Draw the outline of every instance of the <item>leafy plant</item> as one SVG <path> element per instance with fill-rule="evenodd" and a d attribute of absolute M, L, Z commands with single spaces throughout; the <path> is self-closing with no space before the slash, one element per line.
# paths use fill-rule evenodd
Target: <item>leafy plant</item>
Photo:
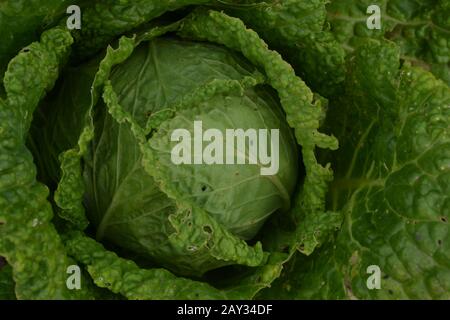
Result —
<path fill-rule="evenodd" d="M 0 269 L 0 298 L 39 299 L 249 299 L 253 298 L 320 299 L 450 299 L 450 255 L 448 224 L 450 205 L 450 91 L 448 85 L 448 6 L 445 1 L 380 1 L 382 30 L 365 30 L 367 3 L 336 0 L 231 1 L 110 1 L 93 4 L 79 0 L 82 15 L 81 30 L 67 30 L 64 14 L 66 3 L 47 1 L 5 1 L 0 7 L 1 40 L 8 38 L 0 52 L 0 72 L 5 71 L 0 92 L 0 253 L 8 263 Z M 171 137 L 175 129 L 184 128 L 194 136 L 196 120 L 206 129 L 279 129 L 279 171 L 274 175 L 260 175 L 261 164 L 173 164 L 170 154 L 176 144 Z M 81 266 L 81 287 L 73 291 L 67 286 L 68 266 Z M 381 287 L 373 290 L 367 281 L 373 267 L 380 269 Z M 33 8 L 14 18 L 20 30 L 7 23 L 25 7 Z"/>

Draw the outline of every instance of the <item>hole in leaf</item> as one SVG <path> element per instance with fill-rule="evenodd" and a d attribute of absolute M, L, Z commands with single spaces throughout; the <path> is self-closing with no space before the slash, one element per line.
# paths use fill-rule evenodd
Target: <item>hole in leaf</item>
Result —
<path fill-rule="evenodd" d="M 442 240 L 439 239 L 437 242 L 440 247 L 442 244 Z"/>
<path fill-rule="evenodd" d="M 447 223 L 448 222 L 447 217 L 443 217 L 445 216 L 441 217 L 441 221 L 445 223 Z"/>
<path fill-rule="evenodd" d="M 211 227 L 212 226 L 206 225 L 203 227 L 203 231 L 209 234 L 212 234 L 213 231 Z"/>

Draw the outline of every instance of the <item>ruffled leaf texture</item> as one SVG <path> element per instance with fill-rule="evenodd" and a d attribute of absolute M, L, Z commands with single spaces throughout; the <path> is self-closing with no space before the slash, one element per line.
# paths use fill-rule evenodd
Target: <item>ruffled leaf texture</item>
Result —
<path fill-rule="evenodd" d="M 450 285 L 449 201 L 450 165 L 450 134 L 448 125 L 450 120 L 450 90 L 447 85 L 422 69 L 405 64 L 400 65 L 400 50 L 394 43 L 384 40 L 367 39 L 360 42 L 347 63 L 348 73 L 345 96 L 330 107 L 326 125 L 342 142 L 341 148 L 335 155 L 325 154 L 324 158 L 333 162 L 336 178 L 330 187 L 329 206 L 334 210 L 341 210 L 345 216 L 342 229 L 334 239 L 308 257 L 298 256 L 285 268 L 285 272 L 272 288 L 263 293 L 263 297 L 309 299 L 449 299 Z M 371 266 L 378 266 L 381 272 L 381 289 L 371 289 L 367 282 L 371 274 L 367 269 Z"/>
<path fill-rule="evenodd" d="M 331 25 L 331 31 L 338 42 L 342 43 L 346 50 L 351 51 L 361 38 L 369 37 L 377 39 L 386 38 L 395 42 L 400 46 L 402 59 L 429 71 L 449 85 L 450 81 L 450 5 L 448 1 L 444 0 L 411 1 L 405 0 L 384 0 L 375 2 L 367 0 L 362 1 L 338 0 L 332 0 L 327 7 L 329 20 Z M 366 24 L 370 14 L 366 12 L 370 5 L 377 5 L 380 9 L 381 29 L 368 29 Z"/>
<path fill-rule="evenodd" d="M 51 89 L 59 74 L 59 69 L 68 57 L 73 39 L 66 30 L 56 28 L 42 33 L 40 42 L 36 42 L 24 48 L 19 55 L 10 62 L 4 80 L 6 94 L 0 101 L 0 229 L 0 255 L 5 257 L 13 270 L 16 297 L 23 299 L 86 297 L 84 290 L 71 294 L 66 287 L 66 268 L 73 263 L 67 256 L 61 240 L 52 222 L 53 213 L 50 204 L 47 200 L 49 188 L 36 181 L 36 170 L 31 153 L 25 146 L 26 136 L 32 120 L 33 113 L 42 97 Z"/>

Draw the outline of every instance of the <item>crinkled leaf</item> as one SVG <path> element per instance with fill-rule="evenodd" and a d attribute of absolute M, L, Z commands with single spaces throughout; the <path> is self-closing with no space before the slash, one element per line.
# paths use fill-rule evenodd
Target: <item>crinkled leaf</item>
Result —
<path fill-rule="evenodd" d="M 60 158 L 61 166 L 61 179 L 55 194 L 55 203 L 62 209 L 58 214 L 63 218 L 71 222 L 78 228 L 82 230 L 86 228 L 88 223 L 82 202 L 85 192 L 84 182 L 81 164 L 82 157 L 86 155 L 90 143 L 94 136 L 94 131 L 93 108 L 97 102 L 104 82 L 109 75 L 113 66 L 124 61 L 131 53 L 134 47 L 134 40 L 129 38 L 124 37 L 120 39 L 119 49 L 115 50 L 109 46 L 105 58 L 101 61 L 97 72 L 94 77 L 90 91 L 90 104 L 83 103 L 77 107 L 80 112 L 85 112 L 85 125 L 82 130 L 76 147 L 68 150 L 61 154 Z M 59 118 L 58 121 L 65 121 Z M 85 101 L 89 101 L 86 97 Z"/>
<path fill-rule="evenodd" d="M 384 37 L 395 42 L 400 46 L 402 58 L 414 64 L 431 71 L 449 84 L 450 76 L 450 19 L 450 5 L 448 1 L 442 0 L 411 1 L 407 0 L 383 0 L 375 2 L 368 0 L 361 1 L 341 0 L 333 0 L 327 8 L 332 33 L 339 42 L 347 49 L 351 51 L 361 38 L 368 37 L 379 39 Z M 381 29 L 368 29 L 366 20 L 372 15 L 366 12 L 370 5 L 377 5 L 381 10 Z"/>
<path fill-rule="evenodd" d="M 0 6 L 0 37 L 1 41 L 0 52 L 0 85 L 2 82 L 3 76 L 9 62 L 21 49 L 33 41 L 38 40 L 41 32 L 59 20 L 65 14 L 67 6 L 82 3 L 80 0 L 48 0 L 44 1 L 38 0 L 3 0 Z"/>
<path fill-rule="evenodd" d="M 366 40 L 356 50 L 349 62 L 346 96 L 330 110 L 327 126 L 344 142 L 341 149 L 334 155 L 327 155 L 327 159 L 332 161 L 337 177 L 331 188 L 330 205 L 334 210 L 342 210 L 346 218 L 341 231 L 334 240 L 307 258 L 297 255 L 275 286 L 264 293 L 264 297 L 290 298 L 407 299 L 449 299 L 450 285 L 450 247 L 448 225 L 449 215 L 450 151 L 450 88 L 426 71 L 407 65 L 400 66 L 398 48 L 391 42 Z M 368 269 L 371 265 L 380 268 L 380 289 L 369 289 L 374 282 Z"/>
<path fill-rule="evenodd" d="M 40 42 L 31 44 L 10 62 L 4 81 L 6 92 L 6 100 L 0 100 L 0 223 L 0 254 L 6 257 L 13 270 L 17 298 L 35 299 L 44 298 L 83 297 L 84 291 L 68 292 L 66 285 L 66 269 L 72 262 L 67 258 L 61 241 L 51 221 L 53 215 L 50 205 L 47 201 L 48 189 L 36 181 L 36 171 L 31 154 L 25 146 L 25 138 L 32 119 L 32 115 L 40 100 L 53 85 L 58 75 L 59 68 L 68 56 L 72 39 L 68 31 L 56 28 L 43 33 Z"/>
<path fill-rule="evenodd" d="M 344 59 L 346 52 L 327 29 L 326 19 L 327 15 L 325 5 L 329 2 L 324 0 L 288 0 L 286 1 L 262 1 L 258 3 L 244 6 L 239 4 L 225 8 L 231 15 L 241 18 L 247 26 L 254 30 L 274 49 L 281 53 L 284 59 L 293 64 L 298 74 L 315 90 L 322 94 L 329 96 L 339 90 L 345 76 Z"/>

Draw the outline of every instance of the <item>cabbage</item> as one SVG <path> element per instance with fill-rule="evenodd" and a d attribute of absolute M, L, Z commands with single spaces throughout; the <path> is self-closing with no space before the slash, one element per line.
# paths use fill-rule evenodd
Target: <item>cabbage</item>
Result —
<path fill-rule="evenodd" d="M 108 113 L 105 105 L 101 104 L 95 118 L 95 135 L 85 159 L 86 210 L 90 219 L 96 227 L 96 239 L 101 240 L 105 239 L 132 252 L 148 257 L 172 270 L 189 274 L 200 275 L 207 270 L 232 263 L 232 261 L 222 261 L 204 252 L 203 247 L 213 246 L 212 240 L 200 245 L 185 242 L 182 249 L 170 242 L 178 226 L 170 221 L 177 218 L 177 201 L 185 202 L 202 209 L 228 232 L 242 239 L 252 239 L 269 216 L 279 209 L 286 211 L 290 208 L 291 196 L 297 181 L 297 162 L 298 154 L 295 140 L 275 95 L 264 85 L 246 88 L 244 92 L 237 88 L 205 98 L 198 97 L 182 108 L 175 107 L 209 84 L 219 87 L 228 81 L 257 80 L 263 76 L 243 58 L 221 47 L 169 38 L 160 38 L 140 44 L 127 60 L 112 70 L 110 81 L 120 105 L 140 126 L 145 127 L 147 121 L 159 113 L 173 109 L 177 110 L 172 116 L 161 123 L 151 134 L 148 144 L 156 159 L 153 165 L 161 172 L 157 178 L 146 171 L 142 162 L 146 159 L 139 142 L 128 125 L 119 123 Z M 194 140 L 193 121 L 202 121 L 202 130 L 215 129 L 224 132 L 227 128 L 256 129 L 267 129 L 278 128 L 280 132 L 279 170 L 277 174 L 264 176 L 260 172 L 262 164 L 248 164 L 249 147 L 245 156 L 247 164 L 175 165 L 170 156 L 176 142 L 171 141 L 171 134 L 179 128 L 188 128 Z M 62 98 L 51 105 L 57 107 L 73 99 L 70 89 L 80 73 L 82 78 L 88 71 L 82 68 L 69 71 L 70 82 L 62 84 L 65 90 Z M 205 233 L 215 233 L 214 223 L 205 220 L 203 226 L 191 226 Z M 250 199 L 248 189 L 253 191 Z"/>
<path fill-rule="evenodd" d="M 380 1 L 382 29 L 366 29 L 367 1 L 332 0 L 230 1 L 187 0 L 173 1 L 138 0 L 102 1 L 4 0 L 0 6 L 0 284 L 0 299 L 372 299 L 448 299 L 450 290 L 448 224 L 449 165 L 448 8 L 447 1 Z M 82 14 L 81 29 L 69 29 L 65 14 L 68 5 L 79 5 Z"/>

